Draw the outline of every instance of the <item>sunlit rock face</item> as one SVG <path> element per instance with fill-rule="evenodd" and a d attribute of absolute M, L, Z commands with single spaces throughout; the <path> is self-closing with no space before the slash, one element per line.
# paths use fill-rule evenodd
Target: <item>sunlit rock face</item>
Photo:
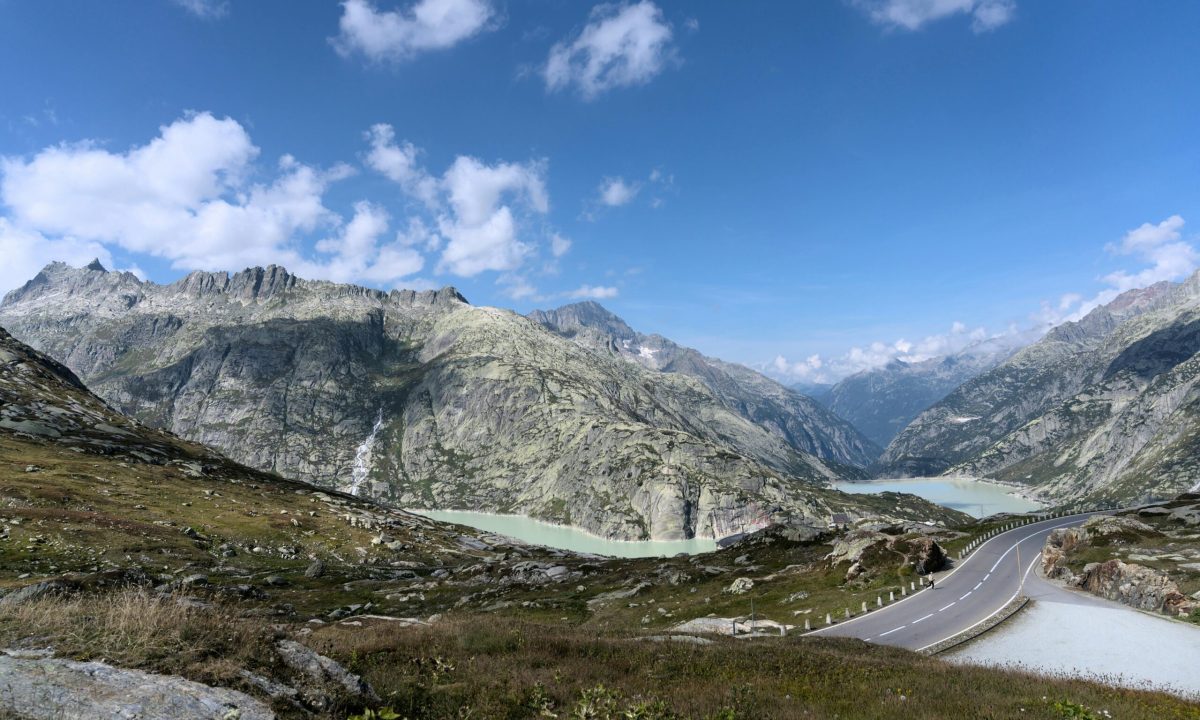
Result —
<path fill-rule="evenodd" d="M 108 272 L 97 263 L 80 270 L 54 263 L 0 304 L 0 326 L 67 365 L 112 405 L 142 421 L 218 448 L 241 462 L 296 478 L 386 499 L 399 505 L 516 512 L 581 527 L 606 537 L 671 539 L 728 535 L 790 518 L 826 522 L 831 505 L 851 509 L 864 502 L 824 488 L 853 469 L 841 462 L 869 456 L 860 438 L 842 424 L 823 434 L 811 424 L 808 440 L 798 441 L 808 420 L 760 392 L 756 407 L 737 407 L 728 392 L 692 373 L 663 371 L 588 347 L 510 311 L 472 306 L 455 290 L 382 292 L 360 287 L 302 280 L 279 267 L 253 268 L 234 274 L 196 272 L 168 286 L 145 282 L 128 273 Z"/>
<path fill-rule="evenodd" d="M 892 441 L 881 459 L 881 473 L 922 475 L 942 473 L 960 473 L 1032 485 L 1045 499 L 1105 503 L 1176 494 L 1195 486 L 1200 470 L 1200 282 L 1199 273 L 1182 283 L 1162 283 L 1126 293 L 1077 321 L 1061 325 L 996 368 L 968 381 L 922 414 Z"/>

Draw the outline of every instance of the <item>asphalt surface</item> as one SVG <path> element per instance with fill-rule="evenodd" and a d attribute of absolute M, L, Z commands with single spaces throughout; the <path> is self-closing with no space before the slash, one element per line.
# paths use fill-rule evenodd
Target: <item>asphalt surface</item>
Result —
<path fill-rule="evenodd" d="M 892 645 L 914 650 L 924 649 L 965 631 L 993 616 L 1019 594 L 1051 592 L 1050 586 L 1039 580 L 1033 570 L 1038 561 L 1047 535 L 1056 528 L 1080 525 L 1093 513 L 1051 519 L 1025 525 L 995 536 L 979 547 L 967 559 L 959 561 L 949 573 L 936 580 L 934 588 L 922 590 L 883 608 L 813 631 L 811 635 L 834 637 L 855 637 L 875 643 Z"/>

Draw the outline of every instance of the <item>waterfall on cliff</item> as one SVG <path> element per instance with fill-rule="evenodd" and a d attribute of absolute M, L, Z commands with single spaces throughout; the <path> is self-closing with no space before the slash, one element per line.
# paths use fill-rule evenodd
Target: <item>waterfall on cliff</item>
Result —
<path fill-rule="evenodd" d="M 372 430 L 363 442 L 357 449 L 351 474 L 351 480 L 348 492 L 353 495 L 358 496 L 369 473 L 370 454 L 378 432 L 382 426 L 383 422 L 382 408 L 380 408 Z"/>

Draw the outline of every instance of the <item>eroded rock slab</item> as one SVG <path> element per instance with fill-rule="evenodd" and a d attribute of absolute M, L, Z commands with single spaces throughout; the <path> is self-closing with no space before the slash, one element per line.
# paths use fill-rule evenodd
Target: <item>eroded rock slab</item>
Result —
<path fill-rule="evenodd" d="M 208 686 L 181 678 L 113 667 L 99 662 L 82 662 L 51 658 L 22 658 L 0 653 L 0 709 L 33 720 L 93 720 L 99 718 L 136 718 L 140 720 L 266 720 L 275 718 L 275 714 L 263 703 L 243 693 L 228 689 Z"/>

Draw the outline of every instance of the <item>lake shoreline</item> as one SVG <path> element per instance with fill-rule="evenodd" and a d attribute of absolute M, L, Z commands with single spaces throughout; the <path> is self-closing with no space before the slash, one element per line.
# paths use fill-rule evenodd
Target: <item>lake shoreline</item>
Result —
<path fill-rule="evenodd" d="M 603 537 L 576 526 L 560 524 L 521 514 L 452 509 L 404 508 L 408 512 L 435 520 L 465 525 L 486 532 L 509 537 L 522 543 L 581 553 L 626 558 L 671 556 L 679 553 L 700 554 L 716 551 L 718 538 L 628 540 Z M 559 533 L 557 544 L 535 536 L 539 532 Z M 513 523 L 515 527 L 501 527 L 505 522 Z M 635 554 L 629 551 L 658 551 Z M 605 547 L 616 552 L 605 552 Z M 521 524 L 529 525 L 522 529 Z"/>
<path fill-rule="evenodd" d="M 987 480 L 964 475 L 954 476 L 943 476 L 875 479 L 867 481 L 846 481 L 833 483 L 834 489 L 849 493 L 876 494 L 891 491 L 916 495 L 937 504 L 974 515 L 972 509 L 979 508 L 978 518 L 1004 513 L 1020 514 L 1039 511 L 1046 507 L 1045 503 L 1028 495 L 1020 484 Z M 986 514 L 983 508 L 990 508 Z"/>

